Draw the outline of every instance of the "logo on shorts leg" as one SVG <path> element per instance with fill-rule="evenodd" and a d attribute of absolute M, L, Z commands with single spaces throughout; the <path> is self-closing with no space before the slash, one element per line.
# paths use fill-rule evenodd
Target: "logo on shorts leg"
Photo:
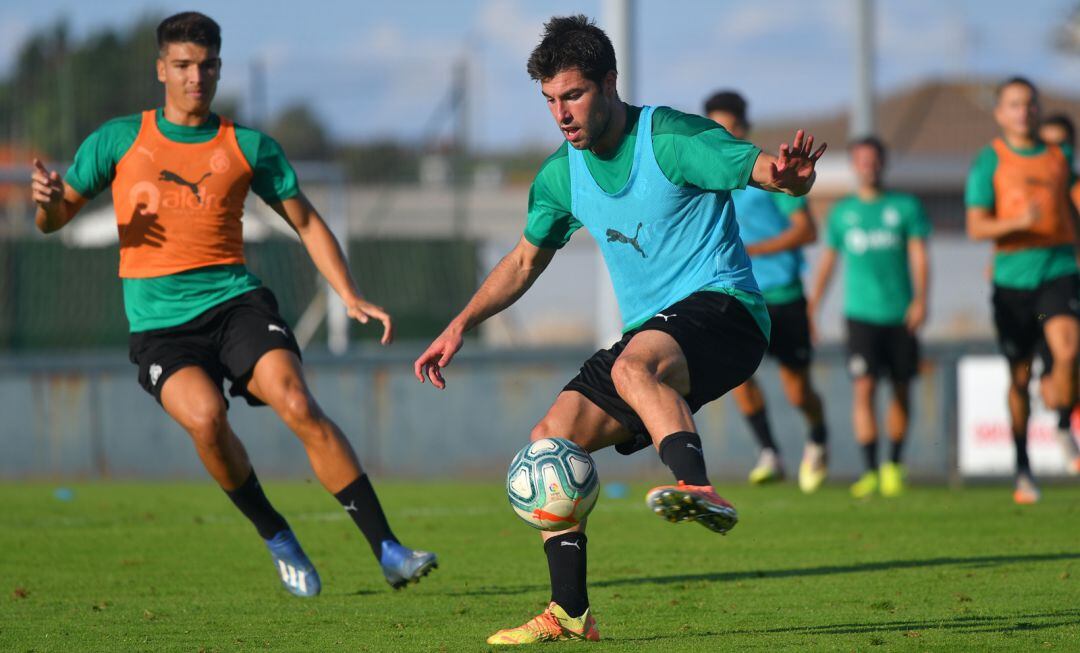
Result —
<path fill-rule="evenodd" d="M 272 324 L 268 324 L 268 331 L 272 332 L 276 331 L 281 333 L 282 335 L 287 337 L 288 333 L 286 328 L 278 325 Z"/>
<path fill-rule="evenodd" d="M 853 377 L 860 377 L 866 375 L 868 371 L 868 364 L 865 358 L 862 355 L 856 354 L 850 357 L 848 366 L 849 372 Z"/>
<path fill-rule="evenodd" d="M 152 364 L 149 369 L 149 375 L 152 386 L 156 386 L 163 372 L 162 366 L 158 364 Z"/>

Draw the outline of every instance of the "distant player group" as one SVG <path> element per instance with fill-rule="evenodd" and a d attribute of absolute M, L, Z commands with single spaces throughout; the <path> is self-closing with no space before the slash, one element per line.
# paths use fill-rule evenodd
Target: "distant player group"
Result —
<path fill-rule="evenodd" d="M 465 308 L 414 363 L 415 377 L 445 389 L 443 371 L 462 347 L 464 334 L 520 299 L 578 228 L 593 234 L 610 272 L 625 328 L 621 340 L 588 359 L 531 432 L 531 439 L 568 438 L 589 452 L 612 446 L 622 455 L 653 447 L 676 481 L 649 491 L 648 505 L 669 521 L 693 521 L 721 534 L 735 526 L 737 511 L 711 487 L 693 413 L 731 390 L 762 450 L 749 479 L 757 484 L 785 476 L 754 373 L 767 352 L 776 358 L 786 399 L 807 419 L 807 440 L 798 474 L 801 490 L 813 493 L 827 478 L 825 410 L 810 378 L 813 325 L 839 257 L 846 268 L 844 298 L 854 402 L 852 419 L 867 471 L 850 489 L 855 497 L 900 495 L 904 489 L 903 445 L 909 422 L 909 386 L 918 371 L 918 332 L 927 316 L 929 220 L 916 198 L 883 187 L 886 146 L 870 134 L 848 145 L 857 191 L 835 203 L 827 219 L 825 249 L 808 294 L 803 291 L 801 248 L 817 239 L 815 223 L 805 199 L 825 146 L 800 131 L 773 156 L 750 143 L 745 99 L 729 90 L 710 97 L 703 117 L 661 107 L 628 105 L 618 97 L 616 55 L 607 36 L 584 16 L 551 18 L 527 65 L 565 141 L 542 165 L 532 186 L 523 237 L 487 277 Z M 358 292 L 338 243 L 300 189 L 294 172 L 276 141 L 210 112 L 221 68 L 219 26 L 203 14 L 188 12 L 169 17 L 159 25 L 157 72 L 165 91 L 164 107 L 107 122 L 83 142 L 65 179 L 35 160 L 32 182 L 38 228 L 46 234 L 65 226 L 92 197 L 111 187 L 120 236 L 120 274 L 139 383 L 190 436 L 206 469 L 263 538 L 283 586 L 298 597 L 319 594 L 321 579 L 287 523 L 265 496 L 242 444 L 228 424 L 225 389 L 253 405 L 268 404 L 303 443 L 315 474 L 360 529 L 392 587 L 413 583 L 436 567 L 435 554 L 407 548 L 395 538 L 368 478 L 342 430 L 319 408 L 304 378 L 297 341 L 278 313 L 275 298 L 244 265 L 241 226 L 244 198 L 252 190 L 288 222 L 355 320 L 382 322 L 384 345 L 392 339 L 392 319 Z M 995 115 L 1003 135 L 978 155 L 966 192 L 970 236 L 995 242 L 993 316 L 1012 372 L 1009 400 L 1017 453 L 1016 502 L 1029 503 L 1040 498 L 1025 454 L 1031 357 L 1042 352 L 1046 403 L 1057 410 L 1073 471 L 1080 471 L 1068 420 L 1076 401 L 1080 311 L 1071 144 L 1039 137 L 1037 91 L 1029 81 L 1014 77 L 998 88 Z M 551 579 L 551 602 L 540 616 L 490 636 L 491 645 L 600 638 L 587 595 L 585 522 L 568 530 L 542 533 Z M 886 424 L 891 445 L 887 462 L 879 465 L 874 394 L 881 378 L 889 379 L 892 393 Z"/>

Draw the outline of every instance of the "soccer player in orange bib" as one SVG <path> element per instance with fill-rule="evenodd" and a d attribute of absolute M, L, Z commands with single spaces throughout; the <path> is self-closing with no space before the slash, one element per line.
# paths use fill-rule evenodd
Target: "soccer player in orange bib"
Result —
<path fill-rule="evenodd" d="M 1053 361 L 1051 376 L 1053 409 L 1057 411 L 1064 443 L 1076 446 L 1069 432 L 1069 417 L 1077 397 L 1077 355 L 1080 344 L 1080 272 L 1077 265 L 1076 211 L 1069 194 L 1076 181 L 1067 156 L 1061 147 L 1044 143 L 1038 136 L 1039 100 L 1036 87 L 1027 79 L 1014 76 L 997 87 L 994 117 L 1003 134 L 980 152 L 971 167 L 965 193 L 968 233 L 973 239 L 994 241 L 993 282 L 993 311 L 1000 346 L 1011 368 L 1008 402 L 1016 452 L 1016 482 L 1013 501 L 1020 504 L 1036 503 L 1040 497 L 1027 456 L 1027 425 L 1030 413 L 1029 390 L 1032 357 L 1039 340 L 1044 337 Z M 1073 452 L 1070 462 L 1073 471 L 1080 471 L 1080 459 Z"/>
<path fill-rule="evenodd" d="M 295 596 L 314 596 L 321 590 L 320 578 L 285 519 L 274 509 L 261 488 L 244 447 L 229 425 L 223 383 L 228 378 L 231 396 L 241 396 L 251 405 L 269 405 L 302 442 L 317 478 L 337 499 L 366 537 L 389 583 L 396 588 L 417 580 L 436 566 L 435 554 L 407 549 L 394 536 L 370 482 L 344 433 L 318 406 L 303 376 L 298 343 L 279 313 L 274 295 L 245 267 L 241 221 L 245 197 L 252 190 L 295 229 L 316 266 L 344 302 L 349 315 L 360 322 L 381 321 L 384 345 L 392 340 L 392 321 L 384 310 L 361 297 L 337 241 L 298 186 L 296 176 L 279 145 L 269 137 L 210 112 L 221 68 L 219 25 L 203 13 L 185 12 L 166 18 L 158 27 L 157 75 L 165 90 L 165 107 L 108 121 L 83 142 L 65 179 L 35 159 L 32 183 L 38 229 L 51 234 L 71 221 L 87 201 L 111 186 L 120 239 L 120 274 L 130 332 L 130 360 L 138 366 L 139 383 L 190 436 L 203 465 L 265 541 L 283 586 Z"/>

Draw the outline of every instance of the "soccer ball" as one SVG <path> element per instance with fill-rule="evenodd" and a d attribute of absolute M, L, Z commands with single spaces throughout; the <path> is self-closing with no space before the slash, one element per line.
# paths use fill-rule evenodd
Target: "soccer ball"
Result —
<path fill-rule="evenodd" d="M 594 506 L 599 493 L 599 481 L 594 461 L 584 449 L 567 439 L 548 438 L 532 442 L 519 451 L 510 464 L 507 477 L 507 493 L 512 507 L 520 518 L 537 529 L 548 531 L 565 530 L 577 524 L 588 515 Z"/>

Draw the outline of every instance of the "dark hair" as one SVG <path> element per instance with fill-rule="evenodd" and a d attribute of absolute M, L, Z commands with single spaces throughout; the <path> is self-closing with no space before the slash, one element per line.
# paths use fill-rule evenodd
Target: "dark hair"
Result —
<path fill-rule="evenodd" d="M 1042 121 L 1041 126 L 1056 126 L 1061 128 L 1066 134 L 1066 143 L 1070 145 L 1074 145 L 1076 138 L 1075 127 L 1073 121 L 1066 114 L 1053 114 Z"/>
<path fill-rule="evenodd" d="M 887 149 L 883 141 L 875 135 L 866 135 L 849 141 L 847 148 L 849 152 L 857 147 L 864 146 L 868 146 L 874 148 L 883 162 L 887 154 Z"/>
<path fill-rule="evenodd" d="M 739 123 L 746 124 L 747 122 L 746 116 L 747 104 L 746 100 L 737 92 L 732 90 L 724 90 L 715 93 L 705 102 L 704 109 L 706 115 L 715 112 L 722 112 L 731 114 Z"/>
<path fill-rule="evenodd" d="M 1021 76 L 1013 76 L 998 84 L 995 90 L 995 100 L 1000 102 L 1001 96 L 1005 89 L 1011 86 L 1018 85 L 1025 86 L 1031 91 L 1033 98 L 1037 101 L 1039 97 L 1038 89 L 1028 78 Z"/>
<path fill-rule="evenodd" d="M 573 16 L 553 17 L 544 26 L 543 38 L 530 55 L 527 65 L 527 72 L 533 80 L 542 81 L 550 79 L 562 71 L 574 68 L 579 69 L 585 78 L 600 84 L 609 72 L 617 70 L 615 53 L 611 42 L 605 33 L 583 14 Z"/>
<path fill-rule="evenodd" d="M 157 39 L 159 50 L 163 50 L 169 43 L 192 43 L 219 51 L 221 46 L 221 33 L 220 26 L 213 19 L 199 12 L 183 12 L 171 16 L 163 20 L 157 28 Z"/>

